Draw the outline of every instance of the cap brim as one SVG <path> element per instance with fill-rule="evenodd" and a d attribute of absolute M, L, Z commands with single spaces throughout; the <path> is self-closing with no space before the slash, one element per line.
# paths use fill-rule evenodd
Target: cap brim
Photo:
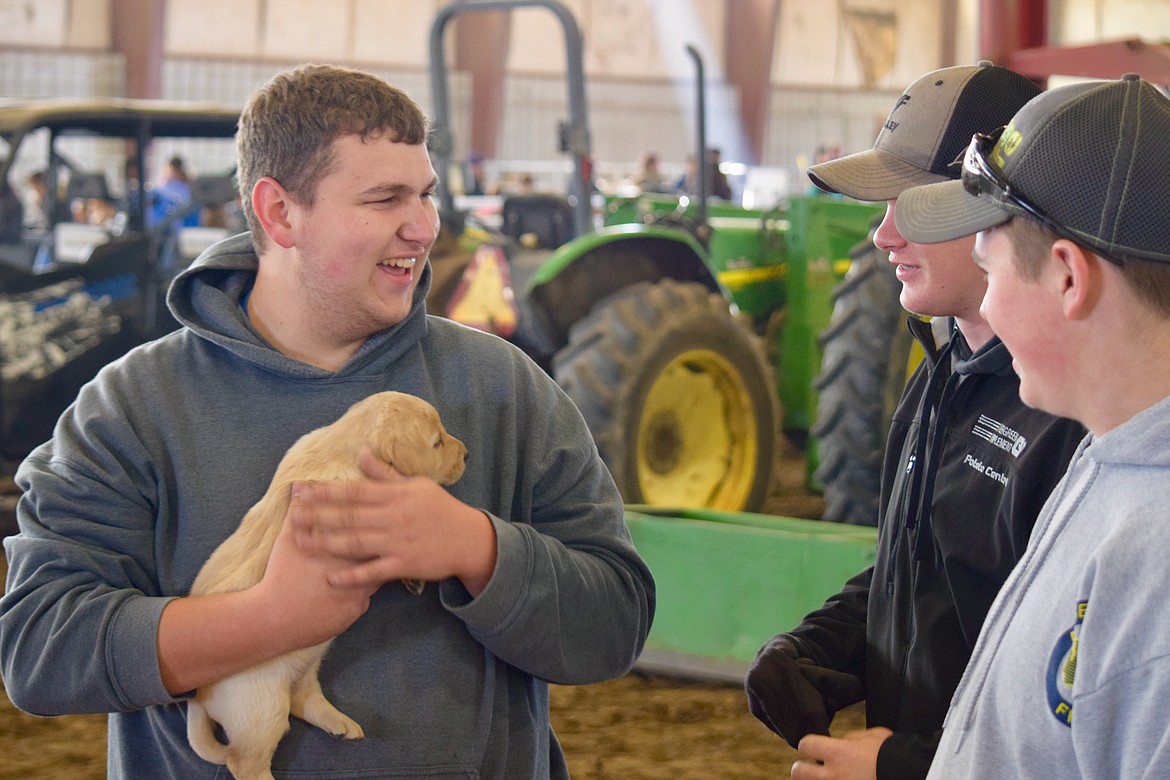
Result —
<path fill-rule="evenodd" d="M 895 220 L 898 231 L 908 241 L 925 244 L 938 243 L 968 236 L 1008 221 L 1014 215 L 996 205 L 990 198 L 977 197 L 968 193 L 960 181 L 948 181 L 906 189 L 898 199 L 895 210 Z"/>
<path fill-rule="evenodd" d="M 868 201 L 887 201 L 897 198 L 907 188 L 949 180 L 946 176 L 930 172 L 879 149 L 872 149 L 811 166 L 807 170 L 809 177 L 816 186 L 829 192 L 840 193 L 859 200 Z"/>

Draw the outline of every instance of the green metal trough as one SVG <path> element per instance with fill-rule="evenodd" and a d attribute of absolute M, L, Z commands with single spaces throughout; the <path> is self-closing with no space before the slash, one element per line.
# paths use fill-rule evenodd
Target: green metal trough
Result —
<path fill-rule="evenodd" d="M 715 680 L 741 681 L 751 660 L 764 642 L 774 634 L 795 626 L 803 617 L 841 589 L 846 580 L 874 562 L 877 536 L 874 528 L 759 514 L 627 505 L 626 518 L 636 546 L 655 576 L 658 596 L 654 623 L 637 668 L 641 671 Z"/>

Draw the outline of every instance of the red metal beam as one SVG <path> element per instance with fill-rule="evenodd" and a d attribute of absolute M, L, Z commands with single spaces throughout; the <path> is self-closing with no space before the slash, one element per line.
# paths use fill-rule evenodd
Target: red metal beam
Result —
<path fill-rule="evenodd" d="M 126 65 L 126 98 L 161 98 L 161 73 L 162 67 L 166 4 L 165 0 L 119 0 L 111 4 L 110 12 L 111 16 L 112 48 L 124 56 Z"/>
<path fill-rule="evenodd" d="M 471 135 L 469 139 L 469 150 L 474 150 L 490 159 L 497 155 L 498 140 L 503 115 L 505 74 L 511 30 L 511 11 L 485 11 L 463 18 L 456 18 L 453 23 L 456 38 L 454 68 L 471 73 L 472 82 Z"/>
<path fill-rule="evenodd" d="M 768 117 L 768 108 L 771 91 L 771 64 L 773 60 L 780 0 L 737 0 L 726 4 L 725 50 L 724 61 L 726 77 L 729 83 L 737 88 L 740 99 L 740 117 L 748 144 L 746 163 L 758 163 L 762 156 Z"/>
<path fill-rule="evenodd" d="M 980 57 L 1001 65 L 1007 64 L 1017 50 L 1046 46 L 1048 39 L 1048 0 L 979 0 L 979 45 Z"/>
<path fill-rule="evenodd" d="M 1170 43 L 1146 43 L 1137 38 L 1075 47 L 1039 47 L 1014 52 L 1005 63 L 1009 67 L 1033 79 L 1044 79 L 1052 75 L 1113 79 L 1130 72 L 1137 73 L 1149 82 L 1170 86 Z"/>
<path fill-rule="evenodd" d="M 1048 0 L 1017 0 L 1015 50 L 1047 46 L 1048 42 L 1048 25 L 1049 21 Z"/>

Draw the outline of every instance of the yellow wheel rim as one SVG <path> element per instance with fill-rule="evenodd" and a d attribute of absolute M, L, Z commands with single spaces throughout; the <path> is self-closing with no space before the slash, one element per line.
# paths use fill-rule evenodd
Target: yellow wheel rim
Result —
<path fill-rule="evenodd" d="M 647 395 L 637 430 L 637 460 L 638 482 L 643 502 L 651 504 L 738 510 L 745 505 L 754 483 L 758 449 L 757 424 L 749 393 L 740 375 L 722 355 L 708 349 L 686 351 L 674 358 L 656 378 Z"/>

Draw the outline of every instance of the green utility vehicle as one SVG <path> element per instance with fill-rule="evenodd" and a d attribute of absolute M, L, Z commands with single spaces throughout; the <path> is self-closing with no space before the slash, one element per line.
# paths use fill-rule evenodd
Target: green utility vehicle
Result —
<path fill-rule="evenodd" d="M 430 309 L 461 320 L 462 292 L 476 286 L 474 276 L 486 267 L 494 278 L 508 278 L 515 297 L 514 316 L 473 316 L 471 321 L 510 338 L 544 366 L 579 406 L 627 503 L 738 511 L 762 508 L 776 466 L 780 431 L 804 445 L 816 415 L 817 393 L 831 393 L 831 383 L 853 383 L 845 399 L 868 391 L 854 359 L 818 385 L 822 348 L 819 340 L 833 319 L 834 289 L 850 267 L 850 248 L 864 241 L 880 207 L 825 197 L 795 197 L 771 210 L 745 209 L 704 197 L 672 198 L 656 195 L 606 200 L 595 218 L 580 34 L 571 12 L 553 0 L 453 4 L 440 10 L 431 27 L 431 60 L 434 124 L 432 142 L 445 224 L 464 227 L 464 216 L 456 211 L 449 183 L 453 156 L 444 29 L 455 15 L 536 6 L 555 13 L 565 33 L 569 120 L 560 127 L 561 147 L 574 161 L 568 196 L 510 196 L 502 206 L 504 240 L 497 237 L 496 263 L 483 263 L 483 243 L 470 261 L 443 270 L 449 260 L 432 255 L 438 278 Z M 889 351 L 876 344 L 897 328 L 875 334 L 872 322 L 841 318 L 828 352 L 861 352 L 881 373 L 875 384 L 885 386 Z M 857 442 L 827 448 L 833 462 L 817 472 L 830 495 L 837 477 L 851 477 L 880 462 L 881 437 L 870 452 L 848 452 Z M 830 500 L 831 509 L 865 507 L 830 519 L 874 523 L 867 501 L 876 504 L 877 474 L 873 471 L 870 493 L 846 502 Z M 706 160 L 702 59 L 688 46 L 697 69 L 698 160 Z M 847 425 L 825 427 L 831 441 L 838 432 L 857 433 L 856 410 L 848 410 Z M 883 286 L 885 311 L 898 312 L 896 288 L 889 307 L 889 284 Z M 707 193 L 706 166 L 699 165 L 699 192 Z M 882 413 L 867 397 L 861 413 Z M 840 308 L 849 308 L 856 292 L 846 292 Z M 815 464 L 817 447 L 810 441 L 810 464 Z M 480 232 L 472 244 L 491 239 Z M 883 270 L 871 259 L 869 269 Z"/>
<path fill-rule="evenodd" d="M 87 99 L 0 101 L 0 477 L 6 480 L 32 448 L 49 438 L 57 418 L 85 383 L 104 365 L 135 346 L 176 327 L 162 300 L 169 280 L 205 246 L 228 233 L 218 216 L 234 198 L 234 135 L 239 111 L 148 101 Z M 162 208 L 141 172 L 156 173 L 173 154 L 200 163 L 202 175 L 190 182 L 190 199 Z M 43 196 L 34 187 L 34 182 L 44 182 Z"/>

